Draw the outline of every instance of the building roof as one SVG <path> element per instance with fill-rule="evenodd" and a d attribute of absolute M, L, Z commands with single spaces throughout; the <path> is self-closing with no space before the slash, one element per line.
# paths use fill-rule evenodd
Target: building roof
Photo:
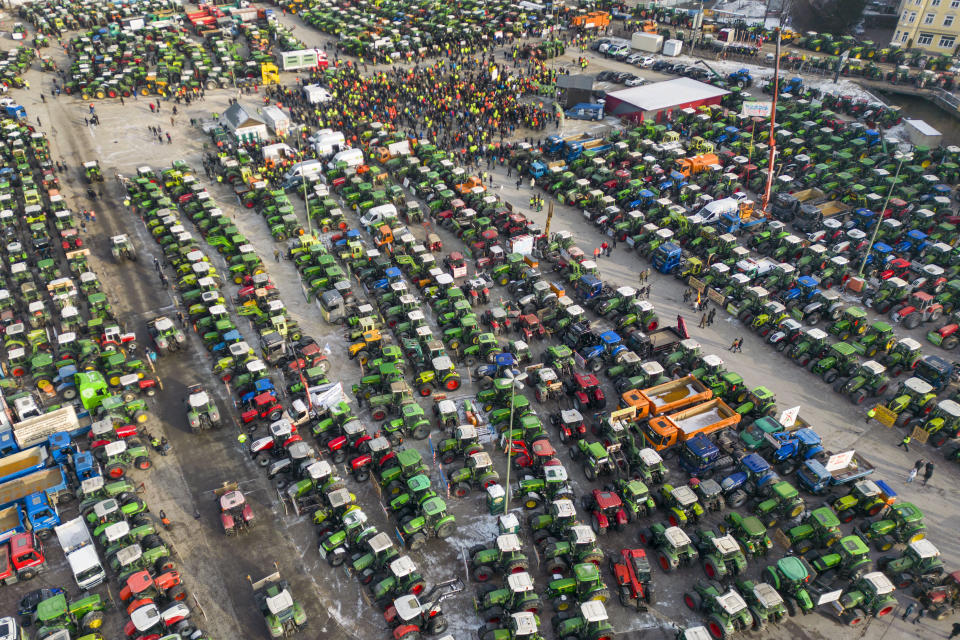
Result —
<path fill-rule="evenodd" d="M 256 126 L 260 125 L 265 126 L 264 121 L 256 117 L 251 115 L 238 103 L 234 103 L 224 111 L 221 118 L 230 129 L 235 130 L 240 128 Z"/>
<path fill-rule="evenodd" d="M 688 78 L 675 79 L 609 93 L 607 99 L 614 99 L 631 105 L 642 111 L 656 111 L 684 104 L 726 95 L 729 91 Z"/>

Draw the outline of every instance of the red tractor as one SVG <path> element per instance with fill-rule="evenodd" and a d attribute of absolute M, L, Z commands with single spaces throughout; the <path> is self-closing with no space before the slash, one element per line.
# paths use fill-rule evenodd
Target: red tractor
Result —
<path fill-rule="evenodd" d="M 279 403 L 274 391 L 271 390 L 258 394 L 246 402 L 244 409 L 241 414 L 241 419 L 244 424 L 249 424 L 259 420 L 265 419 L 272 422 L 280 419 L 283 414 L 283 408 Z"/>
<path fill-rule="evenodd" d="M 886 280 L 893 277 L 909 280 L 911 262 L 902 258 L 894 258 L 887 263 L 879 274 L 880 280 Z"/>
<path fill-rule="evenodd" d="M 236 490 L 236 483 L 232 483 L 232 486 L 227 486 L 225 491 L 218 490 L 221 513 L 220 518 L 225 535 L 231 536 L 246 532 L 253 526 L 254 516 L 252 508 L 240 491 Z"/>
<path fill-rule="evenodd" d="M 619 587 L 619 600 L 621 605 L 634 607 L 639 611 L 645 611 L 652 598 L 651 577 L 650 564 L 643 549 L 621 549 L 619 559 L 610 558 L 610 569 Z"/>
<path fill-rule="evenodd" d="M 527 343 L 531 343 L 534 339 L 541 340 L 546 337 L 546 331 L 544 326 L 536 314 L 526 314 L 519 317 L 519 321 L 515 326 L 516 330 L 522 332 Z"/>
<path fill-rule="evenodd" d="M 582 411 L 586 409 L 603 409 L 606 404 L 605 396 L 595 375 L 591 374 L 574 374 L 573 378 L 566 381 L 565 386 L 568 395 L 572 396 L 574 408 L 578 411 Z"/>
<path fill-rule="evenodd" d="M 936 322 L 943 314 L 943 305 L 938 303 L 932 295 L 923 291 L 914 291 L 903 306 L 896 307 L 891 313 L 891 319 L 897 323 L 902 323 L 905 328 L 914 329 L 924 322 Z"/>
<path fill-rule="evenodd" d="M 619 529 L 627 525 L 629 520 L 620 497 L 616 492 L 597 489 L 594 489 L 591 494 L 582 498 L 583 509 L 591 513 L 591 525 L 597 535 L 603 535 L 611 528 Z"/>
<path fill-rule="evenodd" d="M 181 601 L 187 599 L 187 591 L 183 585 L 179 571 L 170 571 L 162 573 L 156 577 L 152 577 L 149 571 L 144 570 L 131 575 L 121 589 L 119 594 L 122 601 L 127 603 L 127 611 L 128 615 L 139 608 L 148 604 L 163 604 Z"/>
<path fill-rule="evenodd" d="M 553 425 L 558 427 L 560 434 L 560 441 L 565 444 L 571 441 L 579 440 L 586 436 L 587 428 L 582 415 L 579 411 L 572 409 L 565 409 L 558 413 L 551 414 L 550 420 Z"/>
<path fill-rule="evenodd" d="M 512 455 L 512 460 L 515 468 L 525 468 L 529 467 L 537 469 L 554 464 L 559 464 L 556 455 L 556 451 L 548 439 L 544 437 L 536 440 L 528 446 L 522 439 L 515 439 L 511 441 Z"/>
<path fill-rule="evenodd" d="M 33 532 L 14 534 L 8 542 L 0 546 L 0 585 L 14 584 L 19 581 L 31 580 L 44 570 L 46 561 L 42 543 Z"/>
<path fill-rule="evenodd" d="M 282 457 L 290 445 L 303 439 L 289 420 L 277 420 L 270 425 L 269 434 L 252 442 L 250 446 L 250 452 L 260 466 L 265 467 L 269 465 L 274 458 Z"/>

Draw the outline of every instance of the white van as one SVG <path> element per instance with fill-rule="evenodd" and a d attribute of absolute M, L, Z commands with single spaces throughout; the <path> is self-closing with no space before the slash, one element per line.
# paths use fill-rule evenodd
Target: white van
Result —
<path fill-rule="evenodd" d="M 294 164 L 284 176 L 283 184 L 284 188 L 298 184 L 302 179 L 320 175 L 323 171 L 323 165 L 321 161 L 317 160 L 308 160 Z"/>
<path fill-rule="evenodd" d="M 710 202 L 697 211 L 689 220 L 692 224 L 703 224 L 708 225 L 717 222 L 725 213 L 737 213 L 739 209 L 739 202 L 745 195 L 737 194 L 741 197 L 730 197 L 717 200 Z"/>
<path fill-rule="evenodd" d="M 322 157 L 326 157 L 343 150 L 346 146 L 345 135 L 341 132 L 329 130 L 324 130 L 311 137 L 310 140 L 313 144 L 316 153 Z"/>
<path fill-rule="evenodd" d="M 368 229 L 378 226 L 388 219 L 396 219 L 398 214 L 396 207 L 392 204 L 385 204 L 379 206 L 373 207 L 366 212 L 360 219 L 360 224 L 364 227 Z"/>
<path fill-rule="evenodd" d="M 329 169 L 335 169 L 340 162 L 346 163 L 346 169 L 353 169 L 364 163 L 363 153 L 361 149 L 346 149 L 336 153 L 327 165 Z"/>

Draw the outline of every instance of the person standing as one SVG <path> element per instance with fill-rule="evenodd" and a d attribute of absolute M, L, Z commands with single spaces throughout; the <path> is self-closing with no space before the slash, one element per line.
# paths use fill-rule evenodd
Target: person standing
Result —
<path fill-rule="evenodd" d="M 708 327 L 712 325 L 714 321 L 716 310 L 715 308 L 711 308 L 708 315 L 707 321 L 707 325 Z"/>
<path fill-rule="evenodd" d="M 906 621 L 909 616 L 913 613 L 916 608 L 916 602 L 911 602 L 906 608 L 901 618 L 902 621 Z"/>
<path fill-rule="evenodd" d="M 707 314 L 703 314 L 703 316 L 702 316 L 699 324 L 699 328 L 704 328 L 706 327 L 707 319 Z"/>
<path fill-rule="evenodd" d="M 935 468 L 935 464 L 931 461 L 926 463 L 924 471 L 923 480 L 923 484 L 925 487 L 932 476 L 933 476 Z"/>
<path fill-rule="evenodd" d="M 897 446 L 899 447 L 903 447 L 907 453 L 908 451 L 909 453 L 909 446 L 911 439 L 910 435 L 906 435 Z"/>
<path fill-rule="evenodd" d="M 960 622 L 954 622 L 952 628 L 950 635 L 948 636 L 948 640 L 960 636 Z"/>
<path fill-rule="evenodd" d="M 913 482 L 916 477 L 918 473 L 918 469 L 915 467 L 910 469 L 908 473 L 908 477 L 906 481 L 909 484 Z M 907 616 L 905 614 L 904 618 Z"/>

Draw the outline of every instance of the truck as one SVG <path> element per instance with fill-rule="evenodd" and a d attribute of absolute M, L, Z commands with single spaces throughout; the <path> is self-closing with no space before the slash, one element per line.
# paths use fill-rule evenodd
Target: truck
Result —
<path fill-rule="evenodd" d="M 678 411 L 684 408 L 710 400 L 713 392 L 694 376 L 690 375 L 645 389 L 634 389 L 622 394 L 623 402 L 628 405 L 636 407 L 636 417 L 641 419 Z"/>
<path fill-rule="evenodd" d="M 37 446 L 8 455 L 0 459 L 0 484 L 30 474 L 47 466 L 49 455 L 46 448 L 42 446 Z"/>
<path fill-rule="evenodd" d="M 546 144 L 544 148 L 544 152 L 551 155 L 556 155 L 561 153 L 564 149 L 565 145 L 577 142 L 584 142 L 595 138 L 587 133 L 582 133 L 576 135 L 565 137 L 555 134 L 547 137 Z"/>
<path fill-rule="evenodd" d="M 635 32 L 631 38 L 631 48 L 637 50 L 652 53 L 658 53 L 662 50 L 664 40 L 663 36 L 657 34 L 642 32 Z"/>
<path fill-rule="evenodd" d="M 633 350 L 644 361 L 656 358 L 659 354 L 672 351 L 680 341 L 690 337 L 682 318 L 678 322 L 677 327 L 665 326 L 649 332 L 636 331 L 630 334 L 627 339 L 627 347 Z"/>
<path fill-rule="evenodd" d="M 77 585 L 82 590 L 87 591 L 101 584 L 105 578 L 105 572 L 84 519 L 79 517 L 59 525 L 55 530 L 59 542 L 67 559 Z"/>
<path fill-rule="evenodd" d="M 873 473 L 875 469 L 874 466 L 853 450 L 831 456 L 825 464 L 815 459 L 806 460 L 797 472 L 797 477 L 800 487 L 813 494 L 820 494 L 828 492 L 835 487 L 839 487 L 859 480 Z"/>
<path fill-rule="evenodd" d="M 75 496 L 68 486 L 66 474 L 61 464 L 37 471 L 25 476 L 0 484 L 0 509 L 20 504 L 22 506 L 30 529 L 42 537 L 49 535 L 49 530 L 60 522 L 55 505 L 73 500 Z"/>
<path fill-rule="evenodd" d="M 89 431 L 89 424 L 82 426 L 73 407 L 69 405 L 59 409 L 36 416 L 25 419 L 13 425 L 13 435 L 18 447 L 22 450 L 46 442 L 51 435 L 58 432 L 67 432 L 74 440 Z"/>
<path fill-rule="evenodd" d="M 279 63 L 283 71 L 317 68 L 324 71 L 328 66 L 328 62 L 326 53 L 318 49 L 303 49 L 301 50 L 285 51 L 280 53 Z"/>
<path fill-rule="evenodd" d="M 7 585 L 30 580 L 37 576 L 45 567 L 46 560 L 42 543 L 32 532 L 23 532 L 13 536 L 0 547 L 0 585 Z"/>
<path fill-rule="evenodd" d="M 642 427 L 641 432 L 647 445 L 658 451 L 667 450 L 676 444 L 685 442 L 699 433 L 708 435 L 740 423 L 741 416 L 719 398 L 714 398 L 708 401 L 672 414 L 652 417 Z"/>
<path fill-rule="evenodd" d="M 718 156 L 712 153 L 708 153 L 686 158 L 680 158 L 676 160 L 677 170 L 686 178 L 706 170 L 715 165 L 722 166 Z"/>
<path fill-rule="evenodd" d="M 603 29 L 609 26 L 610 22 L 610 14 L 604 11 L 593 11 L 585 14 L 574 16 L 571 21 L 572 26 L 581 29 Z"/>

